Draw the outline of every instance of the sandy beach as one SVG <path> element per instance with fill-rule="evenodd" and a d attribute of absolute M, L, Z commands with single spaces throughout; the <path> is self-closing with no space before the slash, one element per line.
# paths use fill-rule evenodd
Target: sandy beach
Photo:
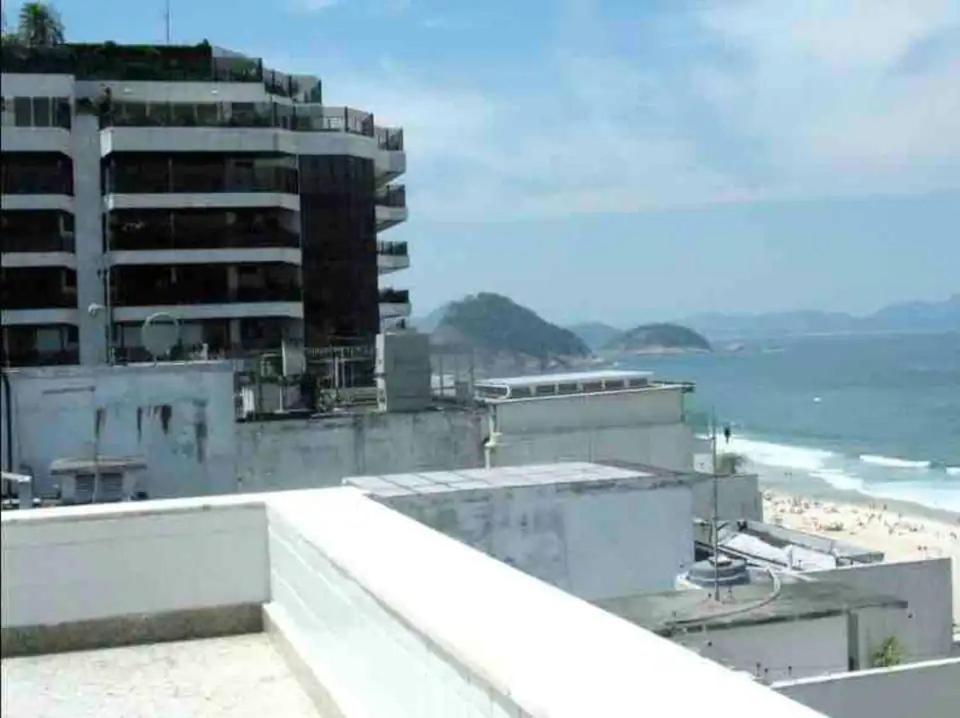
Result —
<path fill-rule="evenodd" d="M 952 557 L 954 591 L 953 600 L 954 625 L 960 627 L 960 516 L 951 512 L 927 510 L 904 502 L 882 501 L 865 497 L 855 500 L 835 500 L 828 496 L 802 494 L 784 491 L 781 484 L 771 488 L 768 484 L 763 490 L 765 520 L 788 527 L 842 540 L 883 552 L 888 561 L 941 557 Z"/>

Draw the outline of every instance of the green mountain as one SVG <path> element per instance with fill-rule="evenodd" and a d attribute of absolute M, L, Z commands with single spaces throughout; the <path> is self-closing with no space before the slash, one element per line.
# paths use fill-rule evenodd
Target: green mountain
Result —
<path fill-rule="evenodd" d="M 642 325 L 623 333 L 605 345 L 604 349 L 610 351 L 618 351 L 651 353 L 681 351 L 712 351 L 709 343 L 703 336 L 692 330 L 675 324 L 658 323 Z"/>
<path fill-rule="evenodd" d="M 490 354 L 507 354 L 544 360 L 590 357 L 590 351 L 583 341 L 572 332 L 545 321 L 531 310 L 515 303 L 507 297 L 491 293 L 480 293 L 449 304 L 433 333 L 433 341 L 466 343 L 483 352 Z"/>
<path fill-rule="evenodd" d="M 593 321 L 591 322 L 584 322 L 566 327 L 576 335 L 592 350 L 600 349 L 623 332 L 621 330 L 602 322 Z"/>

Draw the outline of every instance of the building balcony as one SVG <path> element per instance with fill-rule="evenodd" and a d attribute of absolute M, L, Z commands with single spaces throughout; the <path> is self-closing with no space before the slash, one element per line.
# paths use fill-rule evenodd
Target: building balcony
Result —
<path fill-rule="evenodd" d="M 75 365 L 79 364 L 79 349 L 65 350 L 46 350 L 26 349 L 24 350 L 0 351 L 0 364 L 7 367 L 29 367 Z"/>
<path fill-rule="evenodd" d="M 60 211 L 73 214 L 75 210 L 75 202 L 73 196 L 66 194 L 3 194 L 0 200 L 4 211 Z"/>
<path fill-rule="evenodd" d="M 114 322 L 141 322 L 151 315 L 159 312 L 169 314 L 182 321 L 212 319 L 236 319 L 266 317 L 297 319 L 303 319 L 303 305 L 301 301 L 261 301 L 184 304 L 160 304 L 136 306 L 124 306 L 116 307 L 111 311 Z"/>
<path fill-rule="evenodd" d="M 4 268 L 61 267 L 76 270 L 76 255 L 71 251 L 38 251 L 32 248 L 30 251 L 10 252 L 4 252 L 2 256 L 2 264 Z"/>
<path fill-rule="evenodd" d="M 77 305 L 76 286 L 76 273 L 71 269 L 55 266 L 27 266 L 13 267 L 7 265 L 7 255 L 5 255 L 2 270 L 0 270 L 0 305 L 4 310 L 75 309 Z"/>
<path fill-rule="evenodd" d="M 408 216 L 406 204 L 405 187 L 401 185 L 394 186 L 388 185 L 377 191 L 376 198 L 376 213 L 377 231 L 383 231 L 406 220 Z"/>
<path fill-rule="evenodd" d="M 6 143 L 6 132 L 4 132 L 2 166 L 0 166 L 0 193 L 6 196 L 27 195 L 73 195 L 73 174 L 72 163 L 68 155 L 55 151 L 32 151 L 13 152 L 8 150 Z M 5 196 L 4 201 L 4 209 L 13 209 L 8 204 Z"/>
<path fill-rule="evenodd" d="M 410 316 L 412 308 L 409 299 L 409 292 L 406 290 L 382 289 L 379 293 L 379 308 L 381 320 L 399 318 Z"/>
<path fill-rule="evenodd" d="M 266 263 L 279 263 L 295 265 L 301 265 L 301 250 L 297 248 L 265 247 L 261 248 L 249 247 L 232 247 L 219 249 L 156 249 L 134 250 L 114 250 L 109 253 L 109 262 L 113 265 L 172 265 Z"/>
<path fill-rule="evenodd" d="M 77 325 L 79 321 L 78 311 L 75 307 L 51 308 L 29 308 L 17 309 L 3 308 L 0 312 L 0 323 L 4 326 L 18 326 L 64 324 Z"/>
<path fill-rule="evenodd" d="M 105 211 L 132 209 L 169 209 L 240 208 L 278 208 L 299 212 L 300 208 L 300 198 L 298 194 L 282 192 L 247 191 L 245 192 L 191 192 L 169 193 L 120 193 L 108 194 L 104 196 L 103 204 Z"/>
<path fill-rule="evenodd" d="M 58 127 L 24 127 L 3 125 L 2 130 L 2 146 L 4 152 L 54 152 L 68 156 L 72 153 L 71 142 L 71 133 L 69 129 Z"/>
<path fill-rule="evenodd" d="M 389 242 L 381 241 L 377 243 L 377 264 L 379 273 L 384 274 L 404 269 L 410 267 L 410 260 L 406 242 Z"/>
<path fill-rule="evenodd" d="M 262 248 L 300 249 L 299 217 L 295 212 L 277 208 L 258 208 L 219 209 L 215 208 L 187 209 L 172 209 L 117 210 L 110 213 L 108 219 L 109 248 L 115 251 L 229 249 L 244 250 Z"/>

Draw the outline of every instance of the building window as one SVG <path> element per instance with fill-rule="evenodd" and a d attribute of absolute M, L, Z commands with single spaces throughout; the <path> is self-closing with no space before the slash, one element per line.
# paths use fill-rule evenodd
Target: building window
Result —
<path fill-rule="evenodd" d="M 17 127 L 27 127 L 31 126 L 31 98 L 27 97 L 14 97 L 14 122 Z"/>
<path fill-rule="evenodd" d="M 51 127 L 50 98 L 46 97 L 35 97 L 32 99 L 33 111 L 33 127 Z"/>
<path fill-rule="evenodd" d="M 71 126 L 71 104 L 69 98 L 54 98 L 56 115 L 54 124 L 59 127 L 69 129 Z"/>

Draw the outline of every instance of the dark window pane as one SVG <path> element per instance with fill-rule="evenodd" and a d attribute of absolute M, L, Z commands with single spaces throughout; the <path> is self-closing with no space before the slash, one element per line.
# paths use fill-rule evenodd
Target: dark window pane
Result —
<path fill-rule="evenodd" d="M 33 100 L 33 126 L 38 127 L 49 127 L 51 124 L 50 98 L 46 97 L 35 97 Z"/>
<path fill-rule="evenodd" d="M 56 115 L 54 124 L 59 127 L 70 129 L 71 125 L 71 104 L 69 98 L 55 98 Z"/>
<path fill-rule="evenodd" d="M 27 127 L 31 126 L 31 98 L 27 97 L 14 97 L 14 107 L 15 125 L 19 127 Z"/>

